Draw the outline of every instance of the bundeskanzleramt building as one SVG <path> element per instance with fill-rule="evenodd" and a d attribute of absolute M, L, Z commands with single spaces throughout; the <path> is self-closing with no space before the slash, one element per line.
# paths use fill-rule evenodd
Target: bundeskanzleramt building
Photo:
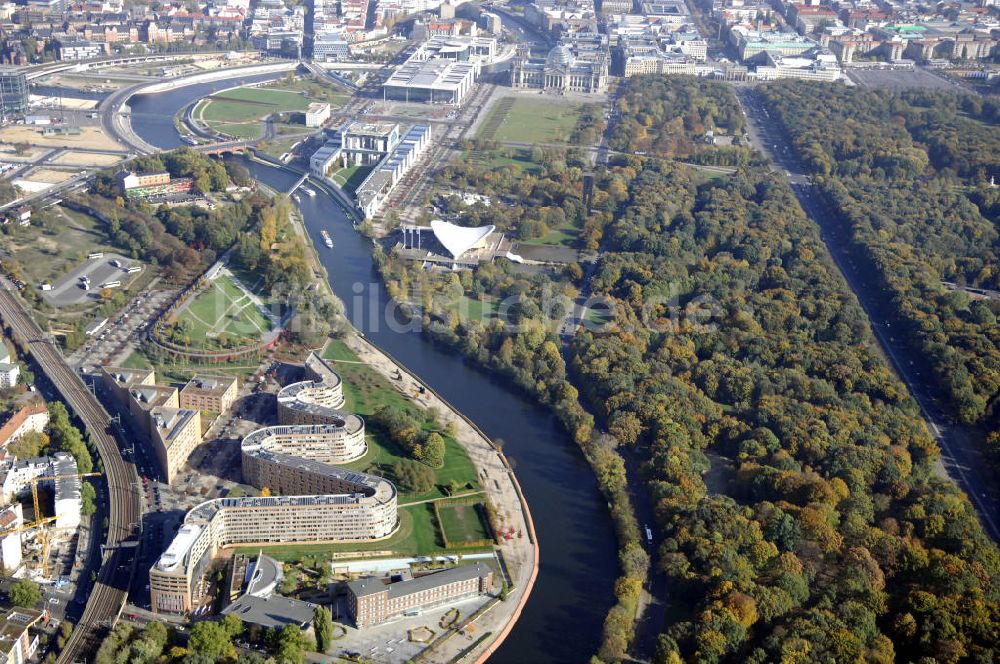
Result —
<path fill-rule="evenodd" d="M 493 584 L 493 570 L 482 562 L 451 568 L 412 579 L 388 584 L 378 577 L 367 577 L 348 583 L 348 611 L 358 628 L 364 628 L 380 624 L 398 617 L 409 611 L 421 610 L 445 603 L 489 592 Z"/>
<path fill-rule="evenodd" d="M 179 404 L 181 408 L 219 413 L 227 412 L 236 399 L 238 391 L 238 382 L 236 377 L 198 374 L 192 377 L 179 394 Z"/>
<path fill-rule="evenodd" d="M 212 559 L 226 548 L 238 546 L 261 546 L 309 542 L 367 542 L 391 536 L 398 524 L 396 489 L 390 482 L 376 477 L 354 472 L 349 474 L 354 482 L 349 493 L 326 495 L 225 498 L 207 501 L 191 510 L 169 546 L 150 570 L 151 607 L 154 612 L 188 613 L 198 601 L 197 586 Z"/>

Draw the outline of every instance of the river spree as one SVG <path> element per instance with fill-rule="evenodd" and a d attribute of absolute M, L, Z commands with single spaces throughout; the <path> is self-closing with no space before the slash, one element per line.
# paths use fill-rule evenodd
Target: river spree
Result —
<path fill-rule="evenodd" d="M 549 662 L 586 662 L 599 646 L 603 618 L 613 602 L 613 585 L 618 571 L 614 528 L 591 469 L 553 416 L 510 386 L 467 364 L 461 356 L 432 344 L 415 331 L 403 331 L 386 321 L 389 300 L 371 260 L 371 241 L 357 233 L 345 213 L 321 190 L 315 197 L 300 196 L 299 206 L 309 233 L 327 271 L 332 289 L 344 302 L 346 314 L 358 329 L 461 411 L 491 437 L 503 439 L 505 452 L 512 460 L 532 514 L 540 545 L 540 569 L 534 590 L 516 627 L 490 661 L 531 664 Z M 148 143 L 168 149 L 181 145 L 172 122 L 173 114 L 195 99 L 240 82 L 220 81 L 132 99 L 133 130 Z M 296 181 L 295 175 L 255 163 L 247 164 L 255 178 L 279 191 L 287 191 Z M 319 231 L 326 230 L 333 239 L 334 249 L 324 247 Z M 247 77 L 246 82 L 268 77 Z"/>

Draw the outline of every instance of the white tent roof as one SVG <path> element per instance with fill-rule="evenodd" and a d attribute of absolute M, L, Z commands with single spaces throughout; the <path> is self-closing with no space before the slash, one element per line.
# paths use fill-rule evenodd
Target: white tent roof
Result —
<path fill-rule="evenodd" d="M 430 226 L 436 238 L 454 258 L 457 258 L 495 231 L 495 225 L 490 225 L 472 228 L 459 226 L 442 220 L 432 220 Z"/>

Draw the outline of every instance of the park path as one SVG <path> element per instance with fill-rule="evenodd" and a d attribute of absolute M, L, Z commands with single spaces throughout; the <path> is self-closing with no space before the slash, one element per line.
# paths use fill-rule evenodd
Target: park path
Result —
<path fill-rule="evenodd" d="M 532 521 L 526 502 L 522 502 L 514 473 L 483 433 L 442 398 L 384 352 L 353 330 L 342 340 L 362 361 L 382 375 L 404 395 L 422 408 L 436 410 L 443 425 L 454 424 L 456 440 L 467 453 L 477 470 L 484 491 L 495 508 L 502 529 L 513 528 L 530 536 L 501 541 L 499 545 L 514 587 L 506 601 L 499 604 L 476 621 L 481 633 L 489 630 L 498 637 L 477 647 L 477 661 L 484 661 L 505 639 L 528 599 L 538 573 L 538 549 Z M 438 646 L 429 661 L 449 662 L 469 643 L 463 639 L 453 638 Z"/>

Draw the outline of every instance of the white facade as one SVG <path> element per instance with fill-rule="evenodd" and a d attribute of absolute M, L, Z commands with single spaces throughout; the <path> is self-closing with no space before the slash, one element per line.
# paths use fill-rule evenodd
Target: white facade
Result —
<path fill-rule="evenodd" d="M 7 574 L 11 574 L 19 568 L 22 562 L 21 532 L 12 532 L 0 539 L 0 565 Z M 16 503 L 3 509 L 0 513 L 0 527 L 4 531 L 20 528 L 23 523 L 23 509 L 20 503 Z"/>
<path fill-rule="evenodd" d="M 405 177 L 408 172 L 422 157 L 430 145 L 432 134 L 431 125 L 415 125 L 408 130 L 398 145 L 359 186 L 356 192 L 357 204 L 366 217 L 374 216 L 387 201 L 394 187 Z"/>
<path fill-rule="evenodd" d="M 41 457 L 19 461 L 12 457 L 5 468 L 0 488 L 4 502 L 12 502 L 19 496 L 30 491 L 33 480 L 45 477 L 58 479 L 40 480 L 38 484 L 55 486 L 55 527 L 61 529 L 73 529 L 80 525 L 82 504 L 81 491 L 81 480 L 77 475 L 79 471 L 75 458 L 64 452 L 60 452 L 50 457 Z"/>
<path fill-rule="evenodd" d="M 308 108 L 305 112 L 305 126 L 314 128 L 322 126 L 331 117 L 331 105 L 328 103 L 310 103 Z"/>
<path fill-rule="evenodd" d="M 12 363 L 2 363 L 0 366 L 0 389 L 6 389 L 14 387 L 17 383 L 20 374 L 19 365 Z"/>

